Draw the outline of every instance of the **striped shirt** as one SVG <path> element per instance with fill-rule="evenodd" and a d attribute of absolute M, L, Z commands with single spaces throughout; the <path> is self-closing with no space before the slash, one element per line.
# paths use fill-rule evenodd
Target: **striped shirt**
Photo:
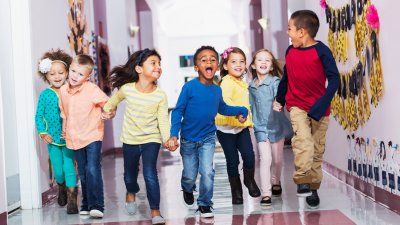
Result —
<path fill-rule="evenodd" d="M 125 99 L 126 103 L 122 133 L 120 140 L 126 144 L 141 144 L 153 142 L 159 143 L 167 141 L 169 138 L 169 131 L 170 127 L 168 117 L 168 108 L 167 97 L 164 91 L 163 91 L 158 87 L 152 93 L 143 93 L 137 90 L 134 83 L 127 83 L 120 88 L 110 99 L 106 104 L 103 109 L 107 112 L 113 109 L 115 109 L 120 102 Z"/>

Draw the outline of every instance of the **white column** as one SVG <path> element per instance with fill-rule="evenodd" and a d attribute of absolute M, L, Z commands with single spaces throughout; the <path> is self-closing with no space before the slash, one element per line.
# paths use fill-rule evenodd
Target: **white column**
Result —
<path fill-rule="evenodd" d="M 40 208 L 42 206 L 39 179 L 39 162 L 35 143 L 34 112 L 34 93 L 33 86 L 34 82 L 33 78 L 34 68 L 32 61 L 30 19 L 30 1 L 22 0 L 9 0 L 10 4 L 12 47 L 13 73 L 8 75 L 14 76 L 15 92 L 15 102 L 8 103 L 6 107 L 11 107 L 15 104 L 16 112 L 16 119 L 18 146 L 20 182 L 21 205 L 22 209 Z"/>

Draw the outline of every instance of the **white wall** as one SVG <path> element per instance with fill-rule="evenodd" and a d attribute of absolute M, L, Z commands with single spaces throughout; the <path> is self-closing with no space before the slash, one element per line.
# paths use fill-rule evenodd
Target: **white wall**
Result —
<path fill-rule="evenodd" d="M 183 69 L 179 67 L 179 55 L 193 55 L 197 49 L 203 45 L 211 45 L 220 53 L 227 48 L 231 46 L 236 46 L 241 48 L 249 56 L 250 50 L 250 25 L 249 14 L 250 12 L 248 0 L 220 1 L 216 2 L 211 0 L 203 1 L 191 0 L 189 1 L 177 1 L 168 5 L 168 7 L 162 8 L 163 4 L 149 4 L 152 10 L 154 35 L 154 46 L 160 53 L 162 57 L 162 62 L 163 74 L 159 82 L 161 87 L 166 93 L 168 97 L 169 106 L 174 107 L 180 92 L 181 88 L 184 83 L 184 76 L 198 76 L 191 67 Z M 214 7 L 204 7 L 212 3 Z M 162 0 L 157 1 L 163 2 Z"/>
<path fill-rule="evenodd" d="M 125 64 L 128 58 L 128 46 L 133 46 L 131 53 L 138 50 L 138 37 L 132 38 L 129 34 L 129 25 L 137 25 L 136 16 L 136 5 L 134 0 L 115 0 L 111 1 L 106 1 L 107 31 L 108 40 L 107 41 L 110 52 L 110 70 L 115 66 Z M 113 144 L 108 145 L 111 147 L 122 147 L 122 143 L 120 141 L 120 137 L 122 129 L 123 114 L 125 107 L 125 103 L 121 102 L 118 107 L 116 117 L 112 120 L 113 138 Z"/>
<path fill-rule="evenodd" d="M 400 125 L 400 118 L 398 115 L 400 111 L 398 96 L 400 96 L 400 89 L 398 85 L 400 81 L 397 55 L 400 50 L 400 46 L 398 43 L 398 37 L 400 34 L 400 26 L 392 20 L 398 17 L 398 8 L 400 8 L 400 1 L 391 1 L 389 6 L 389 1 L 372 1 L 375 5 L 379 13 L 381 28 L 380 27 L 379 41 L 384 80 L 384 95 L 377 108 L 371 108 L 372 113 L 370 120 L 366 122 L 365 126 L 358 129 L 355 135 L 362 137 L 368 137 L 371 139 L 382 140 L 386 142 L 391 141 L 398 144 L 400 143 L 399 129 Z M 328 131 L 325 160 L 343 170 L 347 171 L 347 158 L 348 146 L 346 140 L 347 131 L 346 133 L 332 117 Z M 319 1 L 306 1 L 306 8 L 313 10 L 317 13 L 320 19 L 321 25 L 317 38 L 327 44 L 327 34 L 328 28 L 325 22 L 325 16 L 324 12 L 319 5 Z M 335 6 L 340 6 L 349 2 L 340 0 L 328 1 Z"/>
<path fill-rule="evenodd" d="M 3 102 L 1 97 L 0 99 L 0 214 L 1 214 L 7 211 L 7 207 L 6 186 L 6 182 L 5 163 L 5 155 L 4 134 L 4 125 L 3 106 Z M 1 84 L 2 78 L 2 73 L 0 70 L 0 93 L 2 93 L 2 88 Z M 2 5 L 0 4 L 0 6 L 4 6 Z"/>
<path fill-rule="evenodd" d="M 288 46 L 289 41 L 287 33 L 286 34 L 287 28 L 288 19 L 287 10 L 287 0 L 275 1 L 277 0 L 262 0 L 262 16 L 268 20 L 267 29 L 263 30 L 264 40 L 264 47 L 270 50 L 274 54 L 277 59 L 284 59 L 286 50 Z"/>

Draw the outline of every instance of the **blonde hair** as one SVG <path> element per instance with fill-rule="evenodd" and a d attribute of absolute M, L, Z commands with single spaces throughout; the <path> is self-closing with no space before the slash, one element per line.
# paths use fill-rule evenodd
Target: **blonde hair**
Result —
<path fill-rule="evenodd" d="M 90 56 L 86 54 L 80 54 L 76 56 L 75 56 L 73 60 L 73 61 L 81 66 L 85 66 L 88 70 L 92 71 L 94 67 L 94 62 L 91 56 Z"/>

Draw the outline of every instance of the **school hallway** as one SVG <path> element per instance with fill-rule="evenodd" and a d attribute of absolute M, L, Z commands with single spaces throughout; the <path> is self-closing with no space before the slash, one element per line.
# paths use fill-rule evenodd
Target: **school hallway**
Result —
<path fill-rule="evenodd" d="M 231 205 L 230 189 L 227 174 L 224 154 L 219 150 L 215 155 L 215 181 L 213 202 L 215 215 L 214 219 L 206 219 L 200 218 L 199 213 L 194 210 L 187 209 L 183 202 L 180 181 L 182 166 L 181 158 L 178 151 L 172 153 L 165 151 L 160 152 L 158 167 L 161 195 L 161 213 L 167 221 L 166 225 L 186 225 L 205 224 L 228 225 L 264 225 L 268 224 L 285 225 L 299 225 L 303 224 L 312 225 L 322 224 L 326 225 L 377 224 L 381 225 L 398 224 L 400 216 L 381 205 L 374 202 L 364 195 L 325 172 L 322 186 L 319 192 L 321 200 L 320 208 L 316 210 L 302 209 L 305 205 L 300 204 L 296 195 L 296 188 L 291 177 L 293 170 L 293 157 L 290 147 L 285 148 L 282 181 L 283 192 L 282 197 L 272 199 L 272 206 L 267 208 L 261 207 L 259 203 L 260 198 L 252 198 L 247 194 L 247 190 L 243 185 L 244 197 L 244 204 L 237 206 Z M 136 215 L 131 216 L 127 214 L 124 207 L 125 197 L 125 186 L 123 180 L 123 161 L 122 154 L 117 152 L 104 157 L 102 162 L 103 168 L 105 199 L 105 214 L 103 219 L 91 219 L 76 215 L 66 215 L 66 207 L 59 207 L 55 198 L 41 209 L 25 210 L 20 210 L 10 215 L 8 225 L 30 225 L 92 224 L 117 225 L 151 225 L 148 201 L 147 201 L 143 176 L 139 173 L 139 184 L 141 189 L 137 195 L 139 209 Z"/>

